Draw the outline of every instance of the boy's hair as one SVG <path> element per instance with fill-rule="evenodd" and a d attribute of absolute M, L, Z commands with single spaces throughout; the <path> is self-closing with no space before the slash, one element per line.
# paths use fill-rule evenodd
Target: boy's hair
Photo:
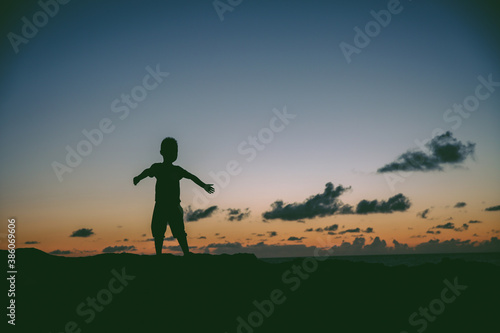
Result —
<path fill-rule="evenodd" d="M 178 151 L 178 146 L 177 142 L 174 138 L 170 137 L 168 137 L 163 140 L 161 144 L 160 153 L 167 162 L 173 162 L 177 159 Z"/>

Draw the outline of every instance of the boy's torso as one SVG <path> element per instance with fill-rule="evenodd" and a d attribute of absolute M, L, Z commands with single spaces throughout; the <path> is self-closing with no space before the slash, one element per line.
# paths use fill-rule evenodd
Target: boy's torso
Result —
<path fill-rule="evenodd" d="M 177 204 L 180 202 L 180 188 L 179 181 L 183 178 L 185 174 L 185 170 L 178 166 L 170 164 L 158 163 L 154 163 L 151 168 L 153 175 L 157 179 L 155 189 L 156 193 L 155 196 L 155 201 L 161 201 L 166 203 Z"/>

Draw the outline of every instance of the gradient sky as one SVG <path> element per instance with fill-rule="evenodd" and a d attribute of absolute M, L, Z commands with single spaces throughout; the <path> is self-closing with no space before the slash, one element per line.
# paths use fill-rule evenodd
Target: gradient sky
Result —
<path fill-rule="evenodd" d="M 401 10 L 348 64 L 338 44 L 354 44 L 355 28 L 374 20 L 369 11 L 387 9 L 388 1 L 243 1 L 220 19 L 211 1 L 73 1 L 59 7 L 59 12 L 16 52 L 7 38 L 9 31 L 21 35 L 23 15 L 30 20 L 41 7 L 30 1 L 7 5 L 2 18 L 0 101 L 0 149 L 3 159 L 0 168 L 0 215 L 4 238 L 8 218 L 16 217 L 18 247 L 33 246 L 45 251 L 70 251 L 72 256 L 99 253 L 106 247 L 124 246 L 136 253 L 153 254 L 153 243 L 148 241 L 154 199 L 154 179 L 146 179 L 134 188 L 131 179 L 154 162 L 160 162 L 159 145 L 163 137 L 174 136 L 179 144 L 178 164 L 208 183 L 214 182 L 209 173 L 224 170 L 228 162 L 236 159 L 242 170 L 202 206 L 192 200 L 197 186 L 188 180 L 181 180 L 181 204 L 194 210 L 216 205 L 219 209 L 211 216 L 185 225 L 194 252 L 230 250 L 239 244 L 248 250 L 263 242 L 259 256 L 310 255 L 320 233 L 304 231 L 338 223 L 340 230 L 373 227 L 374 233 L 347 233 L 333 237 L 331 247 L 363 236 L 369 244 L 375 236 L 392 245 L 393 240 L 412 246 L 435 239 L 485 242 L 500 235 L 500 212 L 484 210 L 500 204 L 500 86 L 457 126 L 444 120 L 445 111 L 474 93 L 480 76 L 500 81 L 498 18 L 489 2 L 401 1 Z M 278 198 L 286 203 L 302 202 L 312 195 L 322 193 L 327 182 L 352 188 L 339 199 L 354 206 L 361 200 L 385 200 L 401 192 L 413 203 L 407 211 L 389 214 L 335 215 L 299 221 L 263 220 L 262 215 Z M 451 132 L 458 141 L 476 143 L 474 157 L 440 171 L 414 173 L 390 188 L 385 175 L 376 172 L 421 141 L 431 139 L 436 128 Z M 66 145 L 75 149 L 83 137 L 82 130 L 93 130 L 107 117 L 115 127 L 71 173 L 65 173 L 59 182 L 51 163 L 65 163 Z M 110 104 L 142 83 L 149 66 L 170 74 L 121 120 Z M 285 110 L 296 116 L 249 162 L 237 147 L 267 127 L 277 111 Z M 444 230 L 438 236 L 425 233 L 434 227 L 451 221 L 458 228 L 467 222 L 468 231 Z M 227 209 L 250 209 L 250 215 L 240 221 L 227 221 Z M 89 227 L 95 233 L 89 237 L 68 237 L 76 230 Z M 426 220 L 416 214 L 430 208 Z M 177 246 L 177 241 L 166 241 L 165 246 Z M 455 208 L 456 202 L 466 202 L 465 207 Z M 293 242 L 290 237 L 304 238 Z"/>

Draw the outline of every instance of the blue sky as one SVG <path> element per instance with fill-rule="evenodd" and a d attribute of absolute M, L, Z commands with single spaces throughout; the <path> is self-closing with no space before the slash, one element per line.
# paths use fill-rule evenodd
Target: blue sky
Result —
<path fill-rule="evenodd" d="M 261 222 L 261 214 L 277 199 L 295 203 L 322 191 L 327 181 L 353 188 L 343 199 L 353 205 L 361 199 L 386 199 L 401 191 L 413 201 L 413 210 L 450 205 L 459 200 L 471 202 L 478 213 L 487 206 L 497 205 L 500 199 L 499 152 L 500 93 L 495 91 L 456 130 L 442 118 L 446 110 L 475 92 L 480 75 L 500 81 L 497 47 L 491 42 L 499 37 L 492 30 L 492 18 L 478 6 L 434 1 L 400 1 L 401 10 L 348 64 L 339 46 L 341 42 L 353 44 L 355 26 L 362 28 L 373 18 L 369 12 L 387 9 L 389 1 L 359 1 L 336 4 L 325 1 L 243 1 L 220 20 L 211 1 L 106 1 L 71 2 L 60 6 L 58 13 L 15 53 L 7 37 L 2 42 L 1 123 L 0 149 L 5 160 L 0 169 L 2 221 L 13 214 L 24 220 L 27 227 L 42 222 L 59 230 L 90 226 L 96 218 L 115 227 L 125 214 L 147 225 L 154 196 L 152 182 L 136 188 L 130 186 L 132 177 L 159 160 L 159 144 L 165 136 L 174 136 L 179 142 L 179 164 L 208 182 L 212 182 L 209 172 L 220 172 L 231 159 L 239 162 L 243 170 L 208 203 L 226 208 L 251 208 L 253 225 L 241 227 L 247 233 Z M 456 139 L 476 143 L 475 159 L 468 158 L 462 166 L 446 168 L 444 172 L 416 173 L 392 189 L 376 170 L 415 146 L 415 140 L 431 139 L 433 129 L 452 130 Z M 84 137 L 80 131 L 95 129 L 103 118 L 109 118 L 115 127 L 60 183 L 51 165 L 55 161 L 63 163 L 68 145 L 74 149 Z M 123 121 L 111 110 L 111 102 L 141 84 L 149 66 L 170 73 Z M 238 151 L 237 146 L 269 125 L 274 110 L 284 110 L 296 116 L 250 163 Z M 4 31 L 21 33 L 21 16 L 32 17 L 40 8 L 35 4 L 17 8 Z M 182 205 L 193 205 L 193 185 L 183 180 Z M 489 214 L 489 229 L 498 229 L 499 218 Z M 126 223 L 135 234 L 141 228 L 125 217 Z M 401 219 L 415 220 L 416 210 Z"/>

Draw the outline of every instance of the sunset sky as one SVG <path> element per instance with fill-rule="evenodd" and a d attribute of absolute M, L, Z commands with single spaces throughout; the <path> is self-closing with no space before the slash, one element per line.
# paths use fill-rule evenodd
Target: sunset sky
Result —
<path fill-rule="evenodd" d="M 500 250 L 500 61 L 498 18 L 485 1 L 459 5 L 451 1 L 312 1 L 242 1 L 237 7 L 223 1 L 115 1 L 73 1 L 59 7 L 30 39 L 22 37 L 25 21 L 42 20 L 41 7 L 33 0 L 5 6 L 2 21 L 0 97 L 0 188 L 1 248 L 6 248 L 7 218 L 16 218 L 17 247 L 34 247 L 58 255 L 90 255 L 105 252 L 154 253 L 150 230 L 155 179 L 147 178 L 135 187 L 131 179 L 153 163 L 162 161 L 159 151 L 161 140 L 168 136 L 176 138 L 180 147 L 176 163 L 216 187 L 216 194 L 200 197 L 202 189 L 187 179 L 181 180 L 181 204 L 186 211 L 186 230 L 192 251 L 216 253 L 252 252 L 261 257 L 311 256 L 315 247 L 336 247 L 339 253 L 390 253 L 397 243 L 401 253 L 412 247 L 424 252 Z M 178 254 L 176 241 L 167 237 L 165 252 Z M 83 132 L 95 133 L 92 144 Z M 387 201 L 401 193 L 395 205 Z M 363 207 L 362 200 L 378 202 Z"/>

